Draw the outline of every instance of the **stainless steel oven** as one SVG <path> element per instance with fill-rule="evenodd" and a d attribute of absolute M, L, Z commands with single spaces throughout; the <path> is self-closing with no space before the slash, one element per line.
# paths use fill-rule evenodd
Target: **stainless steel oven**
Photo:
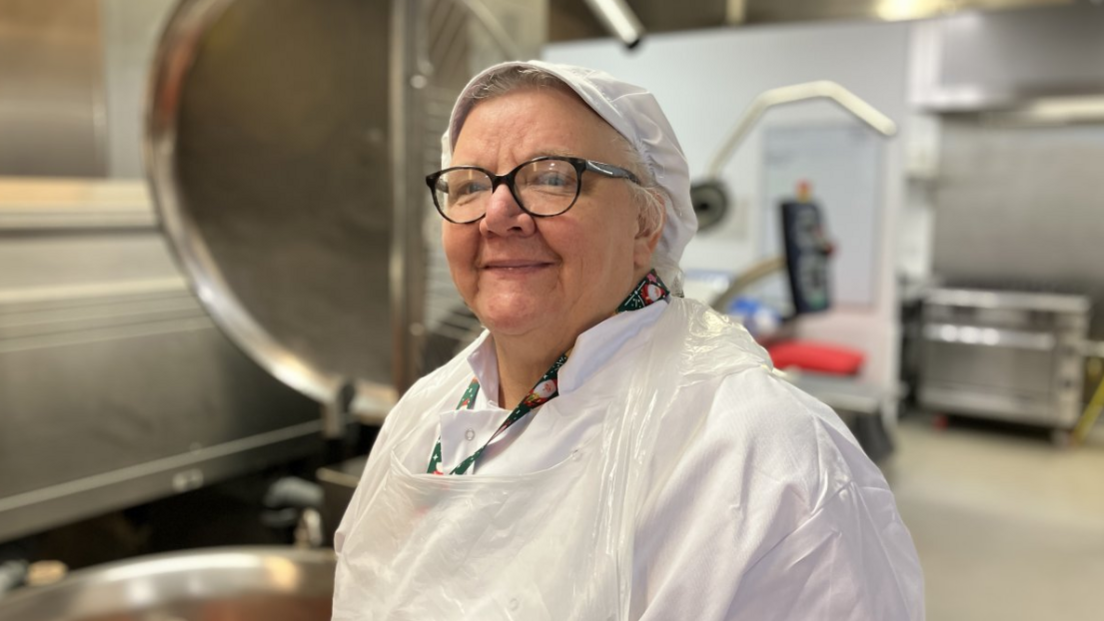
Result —
<path fill-rule="evenodd" d="M 1091 304 L 1085 296 L 1044 293 L 943 288 L 932 290 L 926 298 L 923 322 L 923 349 L 919 395 L 920 404 L 930 410 L 966 414 L 1066 429 L 1075 425 L 1081 410 L 1083 367 L 1082 345 L 1087 335 Z"/>

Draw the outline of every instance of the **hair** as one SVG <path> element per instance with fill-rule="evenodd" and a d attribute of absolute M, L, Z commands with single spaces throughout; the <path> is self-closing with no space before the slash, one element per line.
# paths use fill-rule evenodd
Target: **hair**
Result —
<path fill-rule="evenodd" d="M 639 179 L 639 183 L 627 184 L 639 209 L 639 221 L 643 230 L 653 232 L 664 225 L 664 217 L 671 200 L 666 190 L 658 184 L 654 172 L 640 151 L 629 138 L 615 130 L 619 147 L 627 163 L 625 167 Z M 502 96 L 513 91 L 529 88 L 555 88 L 581 99 L 570 86 L 554 75 L 538 68 L 511 65 L 489 75 L 477 86 L 470 96 L 469 110 L 476 102 Z M 660 244 L 653 253 L 651 265 L 675 295 L 682 295 L 683 274 L 678 264 Z"/>

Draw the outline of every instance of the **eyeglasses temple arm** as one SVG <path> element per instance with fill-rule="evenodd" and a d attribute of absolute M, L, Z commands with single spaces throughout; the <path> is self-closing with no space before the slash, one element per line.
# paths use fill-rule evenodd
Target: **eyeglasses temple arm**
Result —
<path fill-rule="evenodd" d="M 640 180 L 631 172 L 622 168 L 607 164 L 586 160 L 586 169 L 613 178 L 622 178 L 627 179 L 640 186 Z"/>

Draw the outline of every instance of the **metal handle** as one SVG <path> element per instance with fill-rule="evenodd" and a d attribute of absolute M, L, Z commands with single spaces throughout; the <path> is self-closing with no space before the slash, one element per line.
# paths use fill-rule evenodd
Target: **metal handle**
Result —
<path fill-rule="evenodd" d="M 1052 351 L 1058 342 L 1055 336 L 1049 333 L 1030 332 L 984 327 L 939 323 L 925 325 L 923 332 L 925 339 L 938 342 L 1044 351 Z"/>
<path fill-rule="evenodd" d="M 294 533 L 295 547 L 302 549 L 317 549 L 321 548 L 324 542 L 324 532 L 321 515 L 317 509 L 312 508 L 308 508 L 303 510 Z"/>
<path fill-rule="evenodd" d="M 6 593 L 15 589 L 21 585 L 24 581 L 28 572 L 29 563 L 24 560 L 13 560 L 4 563 L 0 563 L 0 599 Z"/>
<path fill-rule="evenodd" d="M 786 269 L 787 264 L 785 256 L 780 255 L 762 260 L 743 272 L 735 279 L 731 283 L 725 291 L 715 298 L 711 305 L 714 310 L 725 314 L 730 303 L 742 292 L 758 281 L 772 274 Z"/>
<path fill-rule="evenodd" d="M 892 137 L 897 131 L 897 125 L 888 117 L 850 91 L 837 83 L 830 81 L 816 81 L 772 89 L 759 94 L 731 131 L 720 149 L 712 159 L 706 175 L 713 179 L 718 178 L 724 166 L 766 110 L 778 105 L 814 99 L 829 99 L 883 135 Z"/>

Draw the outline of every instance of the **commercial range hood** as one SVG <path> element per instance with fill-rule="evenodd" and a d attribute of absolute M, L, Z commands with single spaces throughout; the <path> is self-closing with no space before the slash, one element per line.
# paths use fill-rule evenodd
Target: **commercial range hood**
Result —
<path fill-rule="evenodd" d="M 1054 125 L 1104 121 L 1104 1 L 1067 6 L 985 14 L 963 14 L 916 24 L 912 31 L 913 60 L 911 101 L 919 109 L 946 115 L 975 115 L 989 125 Z"/>

